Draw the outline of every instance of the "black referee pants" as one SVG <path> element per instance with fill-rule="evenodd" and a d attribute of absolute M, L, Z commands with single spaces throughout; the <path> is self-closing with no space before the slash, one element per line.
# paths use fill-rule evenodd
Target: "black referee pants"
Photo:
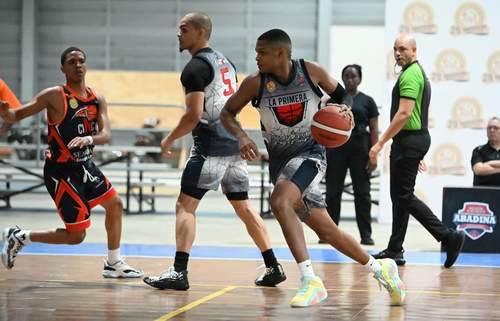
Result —
<path fill-rule="evenodd" d="M 410 214 L 414 216 L 431 234 L 438 242 L 444 240 L 450 235 L 451 231 L 436 217 L 428 206 L 415 196 L 414 190 L 419 164 L 427 152 L 430 146 L 430 136 L 426 130 L 424 133 L 420 132 L 413 134 L 402 132 L 395 137 L 391 148 L 390 161 L 390 190 L 393 214 L 392 231 L 388 247 L 389 251 L 400 252 L 403 248 L 403 244 L 407 229 Z"/>

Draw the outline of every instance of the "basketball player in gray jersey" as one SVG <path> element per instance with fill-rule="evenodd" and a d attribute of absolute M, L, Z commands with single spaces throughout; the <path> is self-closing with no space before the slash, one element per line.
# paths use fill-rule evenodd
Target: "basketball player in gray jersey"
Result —
<path fill-rule="evenodd" d="M 300 219 L 316 232 L 319 237 L 372 272 L 376 280 L 388 290 L 393 304 L 402 304 L 405 296 L 404 284 L 399 277 L 396 263 L 391 259 L 375 260 L 349 235 L 339 229 L 327 213 L 324 198 L 318 186 L 325 173 L 326 165 L 324 148 L 318 145 L 311 136 L 310 126 L 313 115 L 318 110 L 321 93 L 320 88 L 331 96 L 329 103 L 345 104 L 348 100 L 345 90 L 318 63 L 291 59 L 291 40 L 283 30 L 273 29 L 262 34 L 258 39 L 256 45 L 256 58 L 259 71 L 246 78 L 236 93 L 229 98 L 220 116 L 222 123 L 238 139 L 241 157 L 248 160 L 256 159 L 259 155 L 258 147 L 241 128 L 235 117 L 250 100 L 260 113 L 263 135 L 269 155 L 269 169 L 274 188 L 271 197 L 271 208 L 280 224 L 287 243 L 298 265 L 301 275 L 301 287 L 291 301 L 292 307 L 304 307 L 316 304 L 326 299 L 327 293 L 321 279 L 315 275 L 308 253 Z M 349 106 L 341 105 L 345 117 L 352 117 Z"/>
<path fill-rule="evenodd" d="M 241 158 L 237 139 L 229 133 L 220 122 L 219 115 L 226 101 L 236 91 L 236 70 L 230 61 L 222 54 L 210 48 L 208 42 L 212 27 L 210 19 L 206 14 L 197 12 L 188 14 L 180 20 L 178 37 L 181 51 L 188 50 L 193 57 L 181 73 L 181 79 L 185 92 L 186 111 L 175 128 L 162 140 L 161 145 L 164 155 L 170 155 L 169 148 L 175 140 L 191 132 L 194 142 L 191 154 L 183 173 L 181 181 L 181 191 L 177 201 L 176 212 L 176 250 L 174 266 L 158 277 L 146 277 L 143 281 L 155 288 L 166 289 L 187 290 L 189 286 L 187 275 L 187 267 L 189 256 L 195 237 L 195 212 L 201 199 L 208 190 L 217 190 L 219 185 L 236 212 L 246 226 L 248 232 L 262 253 L 266 269 L 254 284 L 261 286 L 274 286 L 287 279 L 272 250 L 269 235 L 262 219 L 251 206 L 248 199 L 249 182 L 246 161 Z"/>

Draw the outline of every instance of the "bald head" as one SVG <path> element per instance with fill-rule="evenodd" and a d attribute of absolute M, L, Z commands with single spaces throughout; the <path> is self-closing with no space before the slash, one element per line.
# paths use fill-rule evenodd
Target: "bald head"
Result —
<path fill-rule="evenodd" d="M 212 28 L 212 23 L 210 18 L 206 13 L 200 12 L 193 12 L 185 15 L 181 20 L 192 25 L 197 29 L 201 29 L 205 30 L 205 34 L 206 40 L 209 40 L 211 34 Z"/>
<path fill-rule="evenodd" d="M 408 34 L 402 34 L 396 38 L 395 43 L 395 44 L 399 43 L 400 44 L 404 44 L 411 48 L 414 48 L 416 51 L 416 41 L 414 37 L 412 35 Z"/>
<path fill-rule="evenodd" d="M 416 42 L 414 37 L 408 34 L 402 34 L 396 38 L 394 45 L 394 57 L 396 62 L 399 66 L 404 67 L 412 63 L 417 59 L 416 54 Z"/>

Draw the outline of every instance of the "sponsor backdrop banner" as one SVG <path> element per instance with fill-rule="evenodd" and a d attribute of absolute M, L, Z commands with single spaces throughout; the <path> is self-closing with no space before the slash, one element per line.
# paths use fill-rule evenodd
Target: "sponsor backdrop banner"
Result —
<path fill-rule="evenodd" d="M 443 191 L 443 223 L 448 226 L 464 232 L 467 237 L 462 251 L 467 252 L 500 253 L 500 229 L 496 228 L 498 213 L 494 213 L 500 208 L 500 188 L 487 187 L 481 188 L 451 188 L 445 187 Z"/>
<path fill-rule="evenodd" d="M 493 116 L 500 116 L 500 21 L 497 14 L 500 9 L 500 2 L 495 0 L 471 1 L 448 0 L 444 1 L 428 1 L 386 0 L 386 41 L 387 59 L 385 101 L 381 115 L 381 127 L 384 131 L 389 124 L 390 106 L 390 94 L 398 75 L 398 68 L 394 68 L 393 47 L 395 38 L 401 33 L 411 33 L 417 40 L 417 56 L 431 82 L 432 94 L 429 116 L 429 124 L 432 141 L 432 145 L 425 159 L 428 168 L 427 172 L 418 175 L 415 191 L 418 197 L 428 204 L 439 218 L 442 214 L 442 195 L 444 186 L 472 186 L 472 173 L 470 163 L 471 153 L 476 146 L 486 143 L 486 121 Z M 379 222 L 388 223 L 392 221 L 392 214 L 389 187 L 389 159 L 390 143 L 383 151 Z"/>

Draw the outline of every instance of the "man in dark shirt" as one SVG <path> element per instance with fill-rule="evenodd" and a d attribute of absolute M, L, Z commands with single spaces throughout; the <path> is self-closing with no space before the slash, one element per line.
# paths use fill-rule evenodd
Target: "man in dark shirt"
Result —
<path fill-rule="evenodd" d="M 495 186 L 500 187 L 500 118 L 494 117 L 488 121 L 487 130 L 487 135 L 488 141 L 486 144 L 476 147 L 473 151 L 471 159 L 471 164 L 474 175 L 473 186 Z"/>
<path fill-rule="evenodd" d="M 183 172 L 181 180 L 181 189 L 176 206 L 176 249 L 174 265 L 159 277 L 145 277 L 144 282 L 153 287 L 161 289 L 187 290 L 189 287 L 187 266 L 190 252 L 193 245 L 196 231 L 195 212 L 205 193 L 209 190 L 217 190 L 221 186 L 224 194 L 246 226 L 247 230 L 262 254 L 266 268 L 263 274 L 254 283 L 259 286 L 274 286 L 287 279 L 273 252 L 266 227 L 262 219 L 251 206 L 248 197 L 249 182 L 246 162 L 240 155 L 238 140 L 228 132 L 220 122 L 219 115 L 225 103 L 236 90 L 236 71 L 233 64 L 221 53 L 209 47 L 209 40 L 212 28 L 210 18 L 204 13 L 196 12 L 187 14 L 180 20 L 178 36 L 180 51 L 187 50 L 193 56 L 185 67 L 181 75 L 181 79 L 185 92 L 186 111 L 176 126 L 161 142 L 163 154 L 168 157 L 170 147 L 175 140 L 191 132 L 193 136 L 193 146 L 190 157 Z"/>

